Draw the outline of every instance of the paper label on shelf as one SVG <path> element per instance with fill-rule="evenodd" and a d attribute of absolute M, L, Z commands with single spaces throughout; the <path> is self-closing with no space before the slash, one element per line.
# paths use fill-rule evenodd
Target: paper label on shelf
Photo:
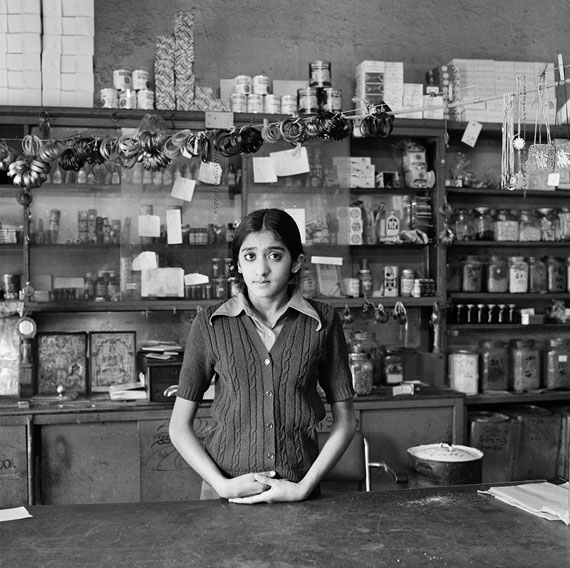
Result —
<path fill-rule="evenodd" d="M 144 237 L 160 237 L 160 217 L 155 215 L 138 215 L 138 230 L 139 236 Z"/>
<path fill-rule="evenodd" d="M 302 174 L 310 172 L 307 149 L 304 147 L 296 147 L 294 149 L 270 153 L 270 156 L 273 162 L 273 167 L 276 174 L 279 177 Z"/>
<path fill-rule="evenodd" d="M 207 184 L 218 185 L 221 183 L 221 179 L 222 169 L 219 163 L 212 162 L 202 163 L 201 162 L 198 177 L 199 181 Z"/>
<path fill-rule="evenodd" d="M 549 174 L 547 180 L 547 185 L 550 186 L 558 186 L 560 182 L 560 173 L 556 172 Z"/>
<path fill-rule="evenodd" d="M 277 175 L 275 172 L 273 165 L 273 161 L 271 157 L 253 157 L 253 173 L 254 183 L 273 183 L 277 182 Z"/>
<path fill-rule="evenodd" d="M 482 124 L 478 122 L 474 121 L 470 121 L 467 125 L 462 137 L 461 141 L 466 144 L 472 147 L 476 145 L 478 138 L 482 128 Z"/>
<path fill-rule="evenodd" d="M 342 257 L 315 256 L 311 256 L 311 263 L 315 264 L 334 265 L 343 266 L 343 261 Z"/>
<path fill-rule="evenodd" d="M 195 180 L 179 176 L 174 181 L 171 192 L 171 196 L 178 199 L 190 202 L 192 200 L 196 184 Z"/>
<path fill-rule="evenodd" d="M 295 221 L 299 229 L 301 238 L 301 241 L 304 245 L 306 242 L 306 223 L 305 221 L 306 217 L 304 208 L 298 209 L 297 208 L 293 209 L 285 209 L 285 212 L 289 214 Z"/>
<path fill-rule="evenodd" d="M 168 244 L 182 244 L 181 209 L 168 209 L 166 212 L 167 243 Z"/>
<path fill-rule="evenodd" d="M 151 269 L 158 268 L 158 262 L 157 253 L 150 251 L 142 251 L 137 257 L 133 259 L 132 264 L 132 271 L 140 271 L 146 269 Z"/>
<path fill-rule="evenodd" d="M 184 285 L 200 285 L 209 283 L 209 276 L 198 273 L 192 273 L 184 275 Z"/>

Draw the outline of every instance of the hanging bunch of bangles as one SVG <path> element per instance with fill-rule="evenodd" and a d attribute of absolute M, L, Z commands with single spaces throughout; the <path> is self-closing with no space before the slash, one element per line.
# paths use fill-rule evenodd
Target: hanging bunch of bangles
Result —
<path fill-rule="evenodd" d="M 27 191 L 39 187 L 46 181 L 54 163 L 64 170 L 78 171 L 88 164 L 94 165 L 109 162 L 124 168 L 131 168 L 139 162 L 147 170 L 154 172 L 167 167 L 171 162 L 180 156 L 190 159 L 196 157 L 205 163 L 211 162 L 216 155 L 227 157 L 254 154 L 266 143 L 275 143 L 282 140 L 296 147 L 314 138 L 335 141 L 339 141 L 350 136 L 354 129 L 354 119 L 341 112 L 326 112 L 318 115 L 291 117 L 272 123 L 265 121 L 261 128 L 252 125 L 228 129 L 197 131 L 185 129 L 169 135 L 159 128 L 139 128 L 137 134 L 106 138 L 79 135 L 63 140 L 42 139 L 34 135 L 27 135 L 22 139 L 21 153 L 17 154 L 4 140 L 0 142 L 0 169 L 6 170 L 13 183 Z M 366 117 L 358 117 L 361 136 L 389 136 L 392 132 L 394 117 L 388 106 L 383 103 L 375 107 Z M 153 123 L 151 115 L 150 121 L 142 121 L 147 125 Z"/>

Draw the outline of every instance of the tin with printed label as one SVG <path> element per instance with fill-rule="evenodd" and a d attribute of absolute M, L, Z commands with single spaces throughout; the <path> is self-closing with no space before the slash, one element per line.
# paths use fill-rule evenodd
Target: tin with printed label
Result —
<path fill-rule="evenodd" d="M 310 63 L 309 66 L 309 83 L 310 87 L 331 87 L 331 63 L 327 61 L 318 60 Z"/>
<path fill-rule="evenodd" d="M 251 93 L 247 97 L 247 113 L 262 113 L 264 109 L 264 104 L 263 95 Z"/>
<path fill-rule="evenodd" d="M 278 95 L 269 94 L 264 96 L 264 112 L 268 114 L 277 114 L 281 113 L 281 97 Z"/>
<path fill-rule="evenodd" d="M 118 108 L 118 91 L 114 88 L 103 88 L 100 92 L 100 100 L 102 108 Z"/>
<path fill-rule="evenodd" d="M 247 112 L 247 95 L 243 93 L 236 93 L 231 94 L 230 98 L 231 110 L 232 112 L 243 113 Z"/>
<path fill-rule="evenodd" d="M 155 95 L 154 91 L 147 89 L 144 89 L 137 91 L 137 109 L 153 109 L 154 107 Z"/>
<path fill-rule="evenodd" d="M 298 89 L 297 93 L 297 109 L 300 114 L 317 114 L 319 109 L 317 93 L 317 89 L 309 87 L 307 88 L 302 88 Z"/>
<path fill-rule="evenodd" d="M 248 95 L 252 92 L 252 77 L 245 75 L 237 75 L 234 80 L 234 90 L 236 93 L 240 93 Z"/>
<path fill-rule="evenodd" d="M 119 102 L 119 108 L 124 109 L 137 109 L 137 94 L 135 90 L 129 89 L 125 89 L 118 92 L 120 93 L 118 98 Z"/>
<path fill-rule="evenodd" d="M 130 71 L 125 69 L 119 69 L 113 71 L 113 85 L 116 90 L 122 90 L 131 89 L 132 85 L 132 75 Z"/>
<path fill-rule="evenodd" d="M 293 95 L 283 95 L 281 98 L 281 114 L 297 114 L 297 98 Z"/>
<path fill-rule="evenodd" d="M 132 73 L 132 88 L 136 90 L 148 90 L 150 87 L 150 73 L 145 70 L 134 70 Z"/>
<path fill-rule="evenodd" d="M 252 91 L 254 94 L 267 95 L 271 93 L 271 81 L 269 77 L 262 75 L 257 75 L 253 77 L 252 84 Z"/>

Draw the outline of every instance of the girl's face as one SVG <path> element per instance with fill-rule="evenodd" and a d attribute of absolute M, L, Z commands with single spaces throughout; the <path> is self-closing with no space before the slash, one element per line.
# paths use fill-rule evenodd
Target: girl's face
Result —
<path fill-rule="evenodd" d="M 303 258 L 292 259 L 290 252 L 282 242 L 275 235 L 272 231 L 264 230 L 258 232 L 254 232 L 247 236 L 240 247 L 238 265 L 238 269 L 242 274 L 250 299 L 256 298 L 269 300 L 278 298 L 286 292 L 291 273 L 299 271 Z"/>

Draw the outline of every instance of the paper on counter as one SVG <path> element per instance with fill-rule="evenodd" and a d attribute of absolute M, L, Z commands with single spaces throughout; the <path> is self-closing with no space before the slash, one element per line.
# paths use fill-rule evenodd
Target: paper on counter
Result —
<path fill-rule="evenodd" d="M 548 520 L 560 520 L 570 526 L 570 493 L 569 483 L 558 485 L 546 482 L 510 486 L 492 487 L 487 491 L 479 491 L 479 493 L 492 496 L 510 505 L 514 506 L 532 514 Z"/>
<path fill-rule="evenodd" d="M 25 518 L 31 518 L 32 516 L 25 507 L 21 506 L 22 507 L 17 507 L 13 508 L 0 510 L 0 522 L 8 521 L 17 520 Z"/>

